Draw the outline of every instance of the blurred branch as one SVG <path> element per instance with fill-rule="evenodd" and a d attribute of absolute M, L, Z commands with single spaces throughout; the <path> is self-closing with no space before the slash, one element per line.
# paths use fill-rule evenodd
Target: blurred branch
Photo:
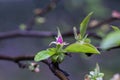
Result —
<path fill-rule="evenodd" d="M 3 32 L 0 33 L 0 39 L 7 39 L 11 38 L 24 37 L 37 37 L 41 38 L 42 37 L 50 37 L 55 35 L 56 34 L 52 32 L 38 31 L 26 31 L 18 30 L 14 30 L 16 31 Z"/>
<path fill-rule="evenodd" d="M 45 37 L 52 37 L 57 35 L 57 34 L 53 32 L 41 31 L 36 31 L 30 30 L 32 31 L 27 31 L 23 30 L 25 31 L 20 30 L 16 30 L 14 31 L 4 32 L 0 32 L 0 39 L 16 38 L 19 37 L 40 37 L 38 38 Z M 107 19 L 101 22 L 100 22 L 94 26 L 91 26 L 93 27 L 88 29 L 93 29 L 98 27 L 104 24 L 105 24 L 118 20 L 120 20 L 119 18 L 112 18 L 114 17 Z M 71 30 L 72 31 L 68 31 L 62 34 L 64 37 L 74 36 L 73 35 L 73 31 Z M 86 32 L 90 35 L 89 36 L 99 39 L 103 39 L 101 37 L 96 34 L 91 32 Z"/>
<path fill-rule="evenodd" d="M 54 32 L 44 31 L 32 31 L 34 30 L 29 31 L 23 30 L 25 31 L 21 30 L 16 30 L 14 31 L 4 32 L 0 32 L 0 40 L 13 38 L 22 37 L 33 37 L 37 38 L 38 37 L 39 38 L 52 37 L 56 36 L 58 34 Z M 72 30 L 67 32 L 66 32 L 61 35 L 64 37 L 68 37 L 73 36 L 73 31 Z M 94 33 L 88 32 L 88 35 L 95 38 L 100 39 L 101 39 L 101 37 Z"/>
<path fill-rule="evenodd" d="M 120 49 L 120 45 L 117 46 L 113 47 L 112 47 L 108 49 L 104 50 L 106 51 L 108 51 L 116 49 Z M 103 49 L 99 48 L 101 47 L 96 47 L 99 51 L 103 51 Z"/>
<path fill-rule="evenodd" d="M 112 47 L 107 50 L 108 51 L 115 49 L 119 49 L 120 47 L 120 46 L 114 46 L 116 47 Z"/>
<path fill-rule="evenodd" d="M 42 16 L 53 10 L 56 6 L 57 4 L 60 0 L 51 0 L 49 4 L 45 7 L 41 9 L 36 9 L 34 12 L 36 17 L 37 16 Z"/>
<path fill-rule="evenodd" d="M 0 60 L 4 60 L 9 61 L 16 62 L 29 60 L 33 60 L 34 58 L 34 56 L 21 56 L 13 57 L 2 55 L 0 55 Z"/>
<path fill-rule="evenodd" d="M 33 61 L 34 60 L 34 56 L 18 56 L 14 57 L 2 55 L 0 55 L 0 60 L 4 60 L 13 62 L 17 64 L 19 64 L 17 65 L 21 68 L 25 68 L 29 66 L 26 65 L 19 62 L 21 61 L 31 61 L 29 60 Z M 42 62 L 48 66 L 49 68 L 54 74 L 56 76 L 61 80 L 69 80 L 67 76 L 59 69 L 57 68 L 51 63 L 47 60 L 42 60 L 44 61 L 40 61 Z M 51 67 L 51 65 L 52 65 L 52 66 Z"/>
<path fill-rule="evenodd" d="M 26 30 L 32 30 L 32 28 L 35 23 L 35 17 L 38 16 L 43 16 L 50 12 L 51 11 L 55 8 L 57 4 L 60 0 L 51 0 L 49 4 L 47 5 L 45 6 L 47 7 L 42 8 L 38 8 L 34 10 L 34 16 L 30 19 L 27 21 L 26 26 L 27 26 Z"/>
<path fill-rule="evenodd" d="M 115 21 L 120 20 L 120 18 L 112 17 L 109 18 L 97 23 L 97 24 L 93 26 L 89 26 L 88 28 L 90 29 L 94 29 L 99 27 L 105 24 L 107 24 Z"/>

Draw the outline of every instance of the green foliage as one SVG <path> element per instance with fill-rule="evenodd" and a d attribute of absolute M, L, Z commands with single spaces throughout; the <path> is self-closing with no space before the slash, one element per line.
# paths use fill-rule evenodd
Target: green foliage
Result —
<path fill-rule="evenodd" d="M 66 52 L 79 53 L 90 53 L 99 54 L 100 52 L 91 44 L 90 43 L 91 41 L 88 37 L 87 39 L 87 35 L 84 33 L 86 33 L 87 25 L 89 21 L 91 16 L 93 13 L 91 13 L 93 12 L 89 13 L 87 17 L 84 19 L 80 25 L 80 34 L 77 34 L 77 29 L 75 27 L 73 28 L 74 34 L 76 41 L 77 42 L 70 45 L 65 48 Z"/>
<path fill-rule="evenodd" d="M 113 47 L 118 46 L 120 45 L 120 31 L 115 31 L 110 33 L 103 39 L 103 40 L 101 44 L 101 48 L 104 49 L 108 49 Z"/>
<path fill-rule="evenodd" d="M 81 22 L 80 27 L 80 34 L 83 39 L 85 36 L 86 31 L 88 23 L 90 19 L 92 14 L 94 13 L 92 12 L 87 15 L 89 16 L 86 16 L 84 20 Z"/>
<path fill-rule="evenodd" d="M 56 53 L 56 52 L 55 48 L 50 48 L 46 50 L 43 50 L 37 53 L 34 58 L 34 61 L 38 62 L 39 61 L 44 60 L 50 57 Z"/>
<path fill-rule="evenodd" d="M 90 53 L 99 54 L 100 52 L 92 45 L 88 43 L 84 43 L 82 44 L 78 42 L 74 43 L 66 47 L 65 49 L 67 52 L 78 53 Z"/>

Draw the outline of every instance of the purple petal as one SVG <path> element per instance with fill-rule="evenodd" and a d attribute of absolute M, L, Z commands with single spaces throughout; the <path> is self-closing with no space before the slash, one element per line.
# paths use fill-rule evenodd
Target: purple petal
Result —
<path fill-rule="evenodd" d="M 63 42 L 62 36 L 58 36 L 56 42 L 62 44 Z"/>

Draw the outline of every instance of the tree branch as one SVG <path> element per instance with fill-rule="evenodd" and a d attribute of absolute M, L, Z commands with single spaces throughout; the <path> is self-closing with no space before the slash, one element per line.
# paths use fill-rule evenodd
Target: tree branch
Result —
<path fill-rule="evenodd" d="M 0 60 L 4 60 L 9 61 L 16 63 L 17 63 L 20 68 L 26 68 L 26 65 L 24 65 L 21 63 L 19 62 L 22 61 L 33 61 L 34 60 L 34 56 L 18 56 L 14 57 L 2 55 L 0 55 Z M 51 63 L 47 60 L 42 60 L 44 61 L 40 61 L 47 65 L 52 72 L 52 74 L 53 72 L 55 76 L 56 76 L 61 80 L 71 80 L 67 77 L 69 76 L 67 76 L 59 69 L 54 66 L 55 65 Z M 115 46 L 117 47 L 113 47 L 105 51 L 113 50 L 111 49 L 116 49 L 120 48 L 120 46 Z M 102 51 L 102 49 L 98 47 L 99 50 Z M 51 67 L 51 65 L 52 65 L 52 66 Z"/>
<path fill-rule="evenodd" d="M 0 55 L 0 60 L 4 60 L 9 61 L 16 63 L 17 63 L 20 68 L 25 68 L 29 66 L 26 65 L 19 62 L 21 61 L 33 61 L 34 60 L 34 56 L 19 56 L 13 57 L 2 55 Z M 47 60 L 42 60 L 44 61 L 40 61 L 47 65 L 52 72 L 52 74 L 53 72 L 55 76 L 56 76 L 61 80 L 69 80 L 69 78 L 62 72 L 54 66 L 50 66 L 52 65 L 54 64 L 52 64 Z"/>
<path fill-rule="evenodd" d="M 115 49 L 119 49 L 120 47 L 120 46 L 114 46 L 116 47 L 112 47 L 106 50 L 109 51 Z"/>
<path fill-rule="evenodd" d="M 4 32 L 0 32 L 0 37 L 1 41 L 3 39 L 15 38 L 20 37 L 40 37 L 38 38 L 43 37 L 50 37 L 56 35 L 56 34 L 52 32 L 38 31 L 24 31 L 26 30 L 22 31 L 20 30 L 16 30 L 14 31 Z"/>
<path fill-rule="evenodd" d="M 16 62 L 29 60 L 33 60 L 34 58 L 34 56 L 21 56 L 13 57 L 2 55 L 0 55 L 0 60 L 3 60 Z"/>
<path fill-rule="evenodd" d="M 57 34 L 53 32 L 41 31 L 32 31 L 34 30 L 28 31 L 16 30 L 14 31 L 4 32 L 0 32 L 0 39 L 6 39 L 11 38 L 24 37 L 41 37 L 39 38 L 44 37 L 52 37 L 56 35 L 57 35 Z M 96 28 L 104 24 L 112 22 L 118 20 L 120 20 L 120 19 L 116 18 L 110 18 L 108 19 L 107 19 L 99 23 L 93 27 L 89 29 L 91 29 Z M 74 36 L 73 35 L 73 31 L 72 30 L 67 32 L 66 32 L 62 34 L 64 37 Z M 102 39 L 102 38 L 94 33 L 88 32 L 89 36 L 90 36 L 94 37 L 98 39 Z"/>
<path fill-rule="evenodd" d="M 34 38 L 32 37 L 37 38 L 42 38 L 49 37 L 53 37 L 57 36 L 57 33 L 53 32 L 45 31 L 32 31 L 34 30 L 29 31 L 23 30 L 25 31 L 20 30 L 16 30 L 14 31 L 4 32 L 0 32 L 0 40 L 8 39 L 12 38 L 25 37 L 30 37 Z M 63 37 L 68 37 L 73 36 L 73 31 L 69 31 L 62 34 Z M 88 36 L 90 36 L 98 39 L 102 39 L 102 38 L 94 33 L 88 32 Z"/>

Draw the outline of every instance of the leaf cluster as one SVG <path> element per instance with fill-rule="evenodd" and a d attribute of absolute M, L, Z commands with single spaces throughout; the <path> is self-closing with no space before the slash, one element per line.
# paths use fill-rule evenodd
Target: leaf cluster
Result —
<path fill-rule="evenodd" d="M 65 45 L 60 44 L 56 44 L 56 47 L 54 48 L 49 48 L 45 50 L 43 50 L 39 52 L 35 55 L 34 60 L 38 62 L 39 61 L 44 60 L 49 58 L 53 61 L 51 62 L 56 62 L 60 63 L 64 60 L 65 54 L 66 53 L 85 53 L 89 54 L 90 53 L 94 54 L 98 54 L 100 53 L 95 46 L 90 43 L 91 41 L 88 37 L 87 39 L 87 35 L 86 32 L 88 24 L 92 14 L 93 14 L 92 12 L 88 14 L 83 20 L 80 25 L 80 29 L 79 27 L 80 32 L 81 33 L 77 34 L 77 29 L 75 27 L 73 28 L 74 32 L 74 36 L 76 37 L 74 37 L 76 40 L 74 43 L 70 44 L 64 48 L 62 47 Z M 59 32 L 58 36 L 60 35 L 61 37 L 61 34 L 59 30 L 57 31 Z M 55 41 L 54 43 L 56 43 Z"/>

